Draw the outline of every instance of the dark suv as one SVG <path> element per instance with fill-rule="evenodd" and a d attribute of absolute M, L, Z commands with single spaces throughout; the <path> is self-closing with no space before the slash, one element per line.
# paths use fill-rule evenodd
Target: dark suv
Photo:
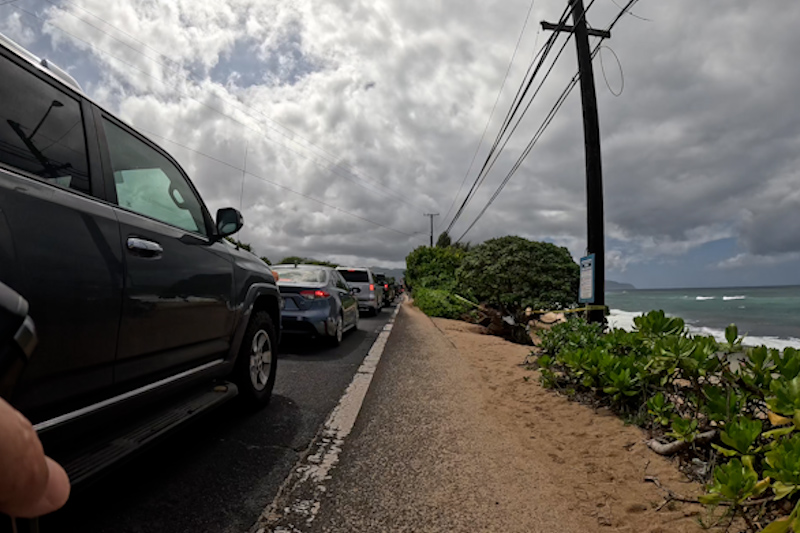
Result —
<path fill-rule="evenodd" d="M 39 336 L 39 345 L 13 387 L 11 403 L 31 419 L 40 436 L 73 432 L 83 421 L 132 419 L 133 414 L 164 407 L 177 393 L 230 376 L 234 384 L 219 382 L 209 389 L 229 396 L 238 394 L 256 405 L 268 402 L 275 378 L 281 299 L 270 270 L 257 256 L 239 249 L 222 238 L 238 231 L 244 223 L 237 209 L 220 209 L 214 221 L 183 169 L 159 146 L 90 100 L 70 76 L 0 35 L 0 215 L 0 280 L 26 299 Z"/>

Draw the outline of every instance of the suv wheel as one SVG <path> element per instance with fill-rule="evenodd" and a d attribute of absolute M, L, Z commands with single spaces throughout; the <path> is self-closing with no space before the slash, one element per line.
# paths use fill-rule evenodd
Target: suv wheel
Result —
<path fill-rule="evenodd" d="M 244 337 L 236 364 L 235 375 L 235 380 L 241 395 L 249 404 L 256 406 L 263 406 L 269 403 L 275 380 L 277 363 L 276 338 L 275 330 L 270 315 L 266 312 L 262 311 L 255 314 L 251 319 Z"/>

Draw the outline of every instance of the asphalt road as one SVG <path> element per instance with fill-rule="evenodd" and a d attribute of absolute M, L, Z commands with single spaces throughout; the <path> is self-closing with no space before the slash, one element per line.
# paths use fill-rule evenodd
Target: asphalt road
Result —
<path fill-rule="evenodd" d="M 243 409 L 235 400 L 161 442 L 126 465 L 72 496 L 65 508 L 42 519 L 42 533 L 72 532 L 170 532 L 244 532 L 253 525 L 262 511 L 273 499 L 283 481 L 337 403 L 393 309 L 386 309 L 377 317 L 361 317 L 359 330 L 346 334 L 340 348 L 330 349 L 302 338 L 287 338 L 281 347 L 276 384 L 271 403 L 266 409 L 253 413 Z"/>

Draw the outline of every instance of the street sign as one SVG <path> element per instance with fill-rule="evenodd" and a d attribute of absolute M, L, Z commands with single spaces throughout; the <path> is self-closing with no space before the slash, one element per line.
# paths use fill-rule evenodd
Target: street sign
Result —
<path fill-rule="evenodd" d="M 594 281 L 595 269 L 595 254 L 591 254 L 580 259 L 580 275 L 579 298 L 579 302 L 584 303 L 593 303 L 595 299 L 595 285 Z"/>

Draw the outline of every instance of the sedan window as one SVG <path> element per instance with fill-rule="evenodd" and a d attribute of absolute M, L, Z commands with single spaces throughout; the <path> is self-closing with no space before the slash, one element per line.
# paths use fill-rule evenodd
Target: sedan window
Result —
<path fill-rule="evenodd" d="M 307 269 L 293 269 L 276 269 L 279 275 L 278 281 L 300 282 L 325 283 L 327 279 L 327 276 L 325 270 Z"/>

